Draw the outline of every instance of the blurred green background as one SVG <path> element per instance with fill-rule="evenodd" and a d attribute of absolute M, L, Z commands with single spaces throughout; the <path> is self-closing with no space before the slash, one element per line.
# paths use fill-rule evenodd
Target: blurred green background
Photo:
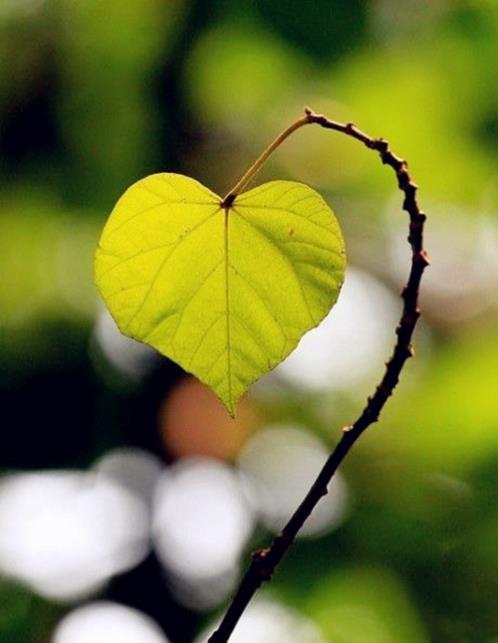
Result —
<path fill-rule="evenodd" d="M 429 217 L 425 243 L 433 262 L 422 287 L 423 318 L 416 334 L 417 358 L 408 363 L 398 390 L 380 420 L 362 439 L 276 576 L 254 602 L 234 636 L 233 642 L 362 643 L 494 643 L 498 642 L 498 3 L 494 0 L 90 0 L 0 0 L 0 406 L 3 426 L 0 459 L 0 639 L 6 643 L 187 643 L 204 641 L 230 595 L 251 552 L 282 526 L 347 423 L 354 419 L 377 380 L 394 341 L 393 328 L 400 309 L 399 293 L 408 272 L 407 222 L 390 172 L 354 142 L 317 128 L 300 130 L 269 161 L 257 182 L 279 177 L 307 182 L 321 191 L 338 215 L 346 235 L 350 269 L 338 306 L 282 366 L 254 386 L 233 423 L 210 393 L 165 359 L 120 336 L 98 298 L 92 282 L 92 258 L 99 233 L 118 196 L 134 181 L 156 171 L 185 172 L 223 194 L 267 143 L 309 105 L 335 119 L 354 122 L 374 136 L 384 136 L 409 163 Z"/>

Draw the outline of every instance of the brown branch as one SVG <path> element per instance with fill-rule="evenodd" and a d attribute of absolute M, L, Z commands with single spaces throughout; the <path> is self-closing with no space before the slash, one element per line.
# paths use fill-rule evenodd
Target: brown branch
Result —
<path fill-rule="evenodd" d="M 307 122 L 340 132 L 359 141 L 367 148 L 378 152 L 382 163 L 391 167 L 395 173 L 399 188 L 404 194 L 403 209 L 409 214 L 409 232 L 408 239 L 412 252 L 411 267 L 407 283 L 402 292 L 403 310 L 396 332 L 397 337 L 393 353 L 386 366 L 383 378 L 358 418 L 353 424 L 344 428 L 341 439 L 323 467 L 303 501 L 282 531 L 273 541 L 269 547 L 256 551 L 252 556 L 252 560 L 220 625 L 210 638 L 208 643 L 226 643 L 253 595 L 262 584 L 270 579 L 276 567 L 283 557 L 306 520 L 323 495 L 328 494 L 328 486 L 335 472 L 356 441 L 369 425 L 377 421 L 380 413 L 397 384 L 400 373 L 406 360 L 413 355 L 411 340 L 420 312 L 418 306 L 419 287 L 424 269 L 429 265 L 429 259 L 423 247 L 423 229 L 426 216 L 420 209 L 416 197 L 417 186 L 409 176 L 407 163 L 392 152 L 387 141 L 370 137 L 351 124 L 341 124 L 330 120 L 305 108 Z"/>

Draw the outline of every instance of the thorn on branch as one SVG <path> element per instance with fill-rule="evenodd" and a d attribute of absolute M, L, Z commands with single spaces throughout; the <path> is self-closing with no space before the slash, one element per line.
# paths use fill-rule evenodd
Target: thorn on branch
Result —
<path fill-rule="evenodd" d="M 267 564 L 267 558 L 270 552 L 270 548 L 264 548 L 254 552 L 252 555 L 252 559 L 261 581 L 261 583 L 271 580 L 272 575 L 274 570 L 273 566 Z"/>
<path fill-rule="evenodd" d="M 407 344 L 404 348 L 404 357 L 407 359 L 413 357 L 415 354 L 414 348 L 413 348 L 412 344 Z"/>
<path fill-rule="evenodd" d="M 409 175 L 406 169 L 404 168 L 403 168 L 399 170 L 397 174 L 398 178 L 398 184 L 401 189 L 404 190 L 409 186 L 411 180 Z"/>
<path fill-rule="evenodd" d="M 400 327 L 410 326 L 414 326 L 420 316 L 420 311 L 417 307 L 414 312 L 406 312 L 404 313 L 400 323 Z"/>
<path fill-rule="evenodd" d="M 415 254 L 413 259 L 415 263 L 424 265 L 422 266 L 424 267 L 430 265 L 430 261 L 427 254 L 425 250 L 422 249 L 415 253 Z"/>
<path fill-rule="evenodd" d="M 382 384 L 378 386 L 377 390 L 379 394 L 386 398 L 387 398 L 392 395 L 393 391 L 391 387 L 384 384 Z"/>

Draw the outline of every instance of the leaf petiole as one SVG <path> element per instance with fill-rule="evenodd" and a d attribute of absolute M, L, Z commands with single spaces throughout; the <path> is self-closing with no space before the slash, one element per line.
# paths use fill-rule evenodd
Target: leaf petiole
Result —
<path fill-rule="evenodd" d="M 303 126 L 312 123 L 311 113 L 307 110 L 305 115 L 299 118 L 278 135 L 267 147 L 223 199 L 220 206 L 228 210 L 233 203 L 237 195 L 243 191 L 273 152 L 295 131 Z"/>

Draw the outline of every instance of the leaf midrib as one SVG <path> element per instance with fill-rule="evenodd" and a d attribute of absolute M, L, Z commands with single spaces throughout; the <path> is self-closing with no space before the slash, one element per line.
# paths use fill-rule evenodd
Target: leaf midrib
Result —
<path fill-rule="evenodd" d="M 229 274 L 229 229 L 230 209 L 226 207 L 224 218 L 224 236 L 225 258 L 225 304 L 226 326 L 227 352 L 227 366 L 228 388 L 228 396 L 231 415 L 234 411 L 233 406 L 232 377 L 231 358 L 231 339 L 230 316 Z"/>

